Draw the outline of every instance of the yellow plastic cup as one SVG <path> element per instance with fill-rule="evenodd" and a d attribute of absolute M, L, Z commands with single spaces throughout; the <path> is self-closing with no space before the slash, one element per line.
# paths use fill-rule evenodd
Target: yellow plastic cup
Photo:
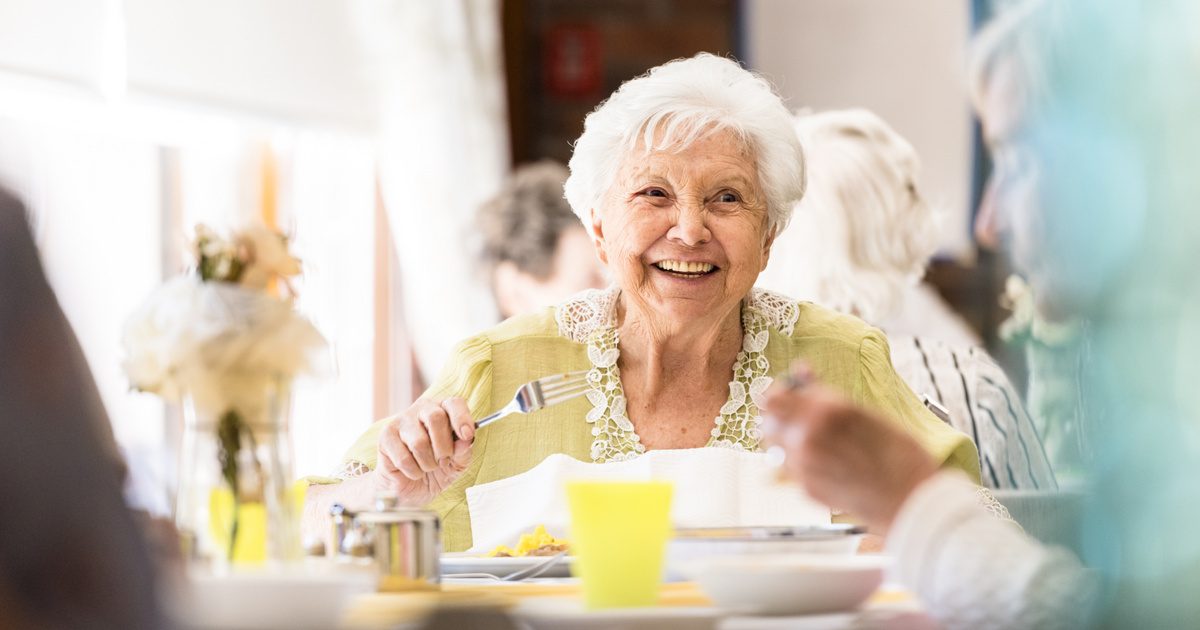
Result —
<path fill-rule="evenodd" d="M 672 484 L 665 482 L 605 482 L 578 481 L 566 483 L 571 520 L 571 546 L 576 557 L 575 572 L 582 582 L 585 604 L 588 609 L 617 608 L 654 606 L 657 602 L 666 546 L 671 531 L 669 514 L 672 492 Z"/>

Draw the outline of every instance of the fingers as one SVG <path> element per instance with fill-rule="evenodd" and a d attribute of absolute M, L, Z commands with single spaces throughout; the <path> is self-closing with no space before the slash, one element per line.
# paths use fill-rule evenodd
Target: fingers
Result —
<path fill-rule="evenodd" d="M 412 481 L 423 479 L 429 473 L 439 470 L 447 462 L 453 463 L 455 468 L 463 469 L 470 460 L 470 448 L 474 435 L 474 421 L 463 398 L 452 398 L 444 401 L 418 400 L 407 410 L 386 426 L 380 436 L 379 449 L 379 468 L 383 476 L 399 481 L 400 475 Z"/>
<path fill-rule="evenodd" d="M 413 457 L 422 472 L 430 472 L 438 468 L 438 462 L 433 450 L 433 442 L 428 428 L 437 424 L 449 424 L 448 416 L 439 404 L 424 402 L 409 419 L 400 424 L 399 433 L 401 439 Z"/>
<path fill-rule="evenodd" d="M 378 468 L 384 476 L 396 481 L 401 481 L 400 475 L 410 480 L 417 480 L 423 477 L 423 473 L 412 454 L 400 436 L 400 427 L 404 420 L 403 416 L 394 420 L 386 425 L 381 433 L 379 444 Z"/>
<path fill-rule="evenodd" d="M 781 419 L 788 419 L 798 415 L 801 410 L 797 405 L 805 401 L 803 394 L 808 391 L 815 381 L 815 377 L 812 371 L 804 361 L 796 361 L 791 365 L 787 374 L 773 384 L 766 393 L 766 404 L 764 410 Z"/>
<path fill-rule="evenodd" d="M 451 457 L 454 449 L 454 442 L 449 413 L 445 410 L 444 403 L 437 410 L 420 415 L 422 427 L 426 430 L 431 448 L 431 452 L 435 467 L 439 466 Z"/>
<path fill-rule="evenodd" d="M 840 396 L 818 384 L 809 384 L 800 389 L 793 389 L 784 384 L 778 384 L 769 389 L 765 397 L 763 410 L 772 423 L 787 424 L 808 424 L 833 412 L 844 405 Z"/>
<path fill-rule="evenodd" d="M 465 440 L 460 440 L 455 442 L 454 447 L 454 451 L 451 457 L 450 462 L 454 469 L 458 471 L 465 470 L 467 466 L 470 462 L 473 444 L 473 441 Z"/>
<path fill-rule="evenodd" d="M 794 390 L 802 389 L 806 386 L 815 381 L 815 375 L 812 370 L 806 362 L 800 360 L 792 363 L 789 367 L 789 371 L 785 379 L 785 384 L 789 389 Z"/>
<path fill-rule="evenodd" d="M 450 416 L 450 424 L 454 432 L 461 440 L 468 441 L 472 441 L 475 433 L 475 423 L 470 413 L 465 400 L 459 397 L 455 397 L 443 401 L 442 406 Z"/>

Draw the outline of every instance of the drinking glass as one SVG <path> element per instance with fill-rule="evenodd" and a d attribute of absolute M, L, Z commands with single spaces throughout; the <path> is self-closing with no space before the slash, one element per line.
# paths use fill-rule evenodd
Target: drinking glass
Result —
<path fill-rule="evenodd" d="M 652 606 L 656 604 L 662 576 L 666 544 L 670 535 L 670 510 L 672 487 L 668 482 L 592 481 L 575 481 L 566 483 L 571 522 L 571 544 L 576 557 L 575 573 L 581 578 L 586 606 L 590 609 Z"/>

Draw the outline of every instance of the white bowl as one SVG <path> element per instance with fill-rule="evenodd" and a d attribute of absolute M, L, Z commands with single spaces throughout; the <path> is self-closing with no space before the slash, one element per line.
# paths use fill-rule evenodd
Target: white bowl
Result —
<path fill-rule="evenodd" d="M 183 627 L 208 629 L 223 628 L 255 629 L 264 628 L 330 628 L 336 626 L 346 605 L 353 596 L 373 590 L 375 576 L 359 572 L 309 571 L 297 568 L 289 572 L 263 570 L 214 575 L 198 571 L 190 573 L 188 581 L 175 595 L 171 608 L 177 624 Z"/>
<path fill-rule="evenodd" d="M 838 535 L 821 538 L 754 538 L 686 537 L 672 539 L 668 544 L 666 555 L 666 580 L 676 581 L 687 578 L 683 567 L 700 560 L 728 557 L 802 555 L 819 555 L 852 556 L 857 552 L 862 535 Z"/>
<path fill-rule="evenodd" d="M 765 556 L 721 557 L 698 560 L 682 566 L 685 575 L 696 581 L 702 590 L 721 608 L 746 614 L 789 615 L 834 612 L 853 609 L 863 603 L 882 583 L 888 560 L 881 556 L 853 555 L 848 556 L 793 554 L 780 556 Z"/>

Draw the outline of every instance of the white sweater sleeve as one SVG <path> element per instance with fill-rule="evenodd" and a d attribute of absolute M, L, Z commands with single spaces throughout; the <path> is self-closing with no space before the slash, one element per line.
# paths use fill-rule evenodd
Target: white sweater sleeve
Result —
<path fill-rule="evenodd" d="M 1023 533 L 1013 522 L 997 519 L 979 504 L 977 487 L 959 473 L 944 471 L 919 486 L 903 505 L 888 535 L 887 550 L 896 558 L 895 577 L 906 588 L 914 592 L 930 614 L 947 628 L 1070 628 L 1086 626 L 1098 587 L 1098 579 L 1065 549 L 1047 547 Z"/>

